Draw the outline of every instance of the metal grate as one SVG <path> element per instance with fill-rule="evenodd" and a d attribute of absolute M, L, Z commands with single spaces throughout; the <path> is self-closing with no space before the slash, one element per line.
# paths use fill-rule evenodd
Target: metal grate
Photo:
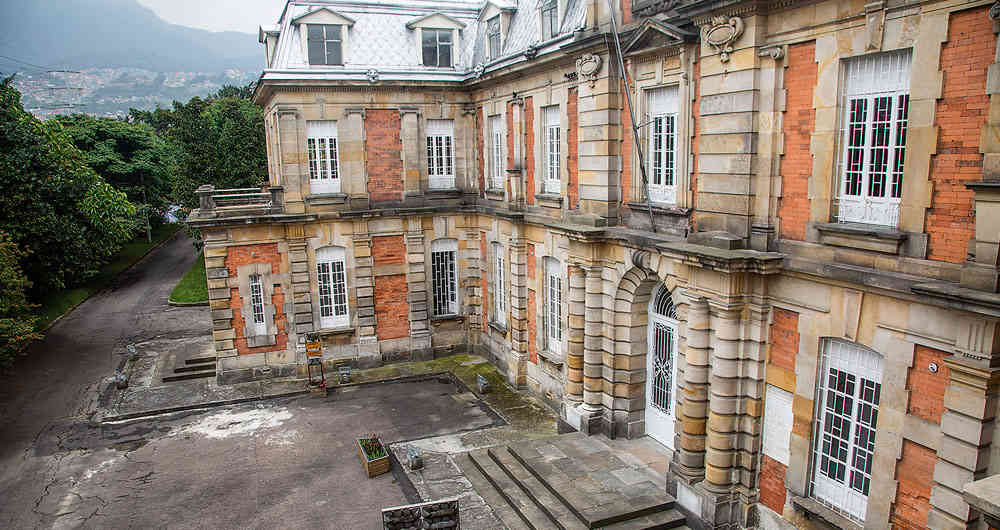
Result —
<path fill-rule="evenodd" d="M 429 183 L 430 189 L 450 189 L 455 187 L 454 154 L 454 120 L 428 120 L 427 131 L 427 160 Z"/>
<path fill-rule="evenodd" d="M 822 370 L 818 377 L 815 443 L 812 476 L 812 495 L 821 503 L 857 522 L 864 522 L 871 482 L 871 476 L 881 384 L 883 359 L 879 354 L 855 344 L 838 340 L 826 339 L 823 345 Z"/>
<path fill-rule="evenodd" d="M 458 313 L 457 294 L 457 266 L 456 262 L 457 244 L 456 240 L 439 240 L 434 242 L 431 255 L 432 271 L 433 309 L 435 316 L 454 315 Z"/>
<path fill-rule="evenodd" d="M 252 322 L 256 335 L 262 335 L 266 334 L 266 325 L 265 321 L 262 282 L 261 275 L 254 274 L 249 276 L 249 285 L 251 298 Z"/>
<path fill-rule="evenodd" d="M 676 309 L 672 300 L 671 292 L 667 289 L 665 285 L 661 284 L 657 291 L 654 300 L 654 310 L 656 314 L 661 315 L 674 320 L 677 320 L 677 316 Z"/>
<path fill-rule="evenodd" d="M 546 143 L 546 168 L 545 191 L 549 193 L 561 194 L 561 152 L 560 115 L 558 106 L 551 106 L 543 109 L 543 117 L 545 125 Z"/>
<path fill-rule="evenodd" d="M 340 192 L 339 162 L 337 140 L 337 121 L 308 121 L 307 126 L 307 147 L 309 163 L 310 185 L 310 191 L 314 193 L 335 193 Z"/>

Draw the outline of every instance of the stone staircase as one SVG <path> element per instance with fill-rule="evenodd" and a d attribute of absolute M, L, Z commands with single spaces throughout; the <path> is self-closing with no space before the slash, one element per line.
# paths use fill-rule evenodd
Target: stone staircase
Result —
<path fill-rule="evenodd" d="M 578 433 L 473 451 L 456 459 L 459 466 L 480 495 L 510 530 L 533 529 L 583 530 L 599 528 L 613 530 L 685 528 L 686 518 L 675 507 L 675 499 L 665 493 L 662 482 L 640 464 L 620 459 L 607 445 Z"/>
<path fill-rule="evenodd" d="M 171 382 L 202 378 L 215 377 L 217 360 L 215 356 L 209 357 L 195 357 L 184 360 L 184 366 L 175 367 L 173 371 L 173 375 L 162 377 L 163 382 Z"/>

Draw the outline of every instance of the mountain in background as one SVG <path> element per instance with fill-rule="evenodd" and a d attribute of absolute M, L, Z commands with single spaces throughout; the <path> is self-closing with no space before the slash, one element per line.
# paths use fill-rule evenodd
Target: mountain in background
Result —
<path fill-rule="evenodd" d="M 133 0 L 30 0 L 0 2 L 0 54 L 48 68 L 78 70 L 92 68 L 132 67 L 158 72 L 175 72 L 179 71 L 212 72 L 228 70 L 259 71 L 265 65 L 264 51 L 254 34 L 234 32 L 214 32 L 166 23 L 151 10 Z M 13 63 L 0 59 L 0 69 L 7 72 Z"/>
<path fill-rule="evenodd" d="M 150 111 L 158 106 L 169 107 L 174 100 L 185 102 L 195 96 L 208 96 L 226 84 L 240 86 L 256 79 L 265 62 L 264 49 L 253 33 L 214 32 L 167 23 L 135 0 L 0 0 L 0 75 L 16 74 L 15 85 L 22 94 L 25 109 L 42 118 L 58 114 L 84 113 L 101 116 L 124 117 L 132 107 Z"/>

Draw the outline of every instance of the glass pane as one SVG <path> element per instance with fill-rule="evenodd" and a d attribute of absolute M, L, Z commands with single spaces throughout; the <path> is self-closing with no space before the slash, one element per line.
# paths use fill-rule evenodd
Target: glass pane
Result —
<path fill-rule="evenodd" d="M 342 65 L 341 46 L 341 42 L 333 42 L 327 41 L 327 65 Z"/>
<path fill-rule="evenodd" d="M 315 40 L 317 41 L 309 40 L 308 46 L 309 64 L 314 65 L 321 65 L 326 64 L 326 59 L 324 46 L 324 42 L 321 40 Z"/>
<path fill-rule="evenodd" d="M 327 25 L 323 27 L 326 29 L 326 40 L 341 40 L 341 25 Z"/>
<path fill-rule="evenodd" d="M 452 32 L 449 30 L 437 30 L 438 40 L 441 43 L 452 43 Z"/>
<path fill-rule="evenodd" d="M 307 30 L 308 40 L 323 40 L 323 26 L 319 25 L 307 25 Z"/>
<path fill-rule="evenodd" d="M 426 66 L 437 66 L 437 48 L 436 31 L 432 30 L 422 30 L 422 41 L 423 63 Z"/>
<path fill-rule="evenodd" d="M 439 52 L 440 56 L 439 59 L 438 66 L 445 67 L 449 67 L 452 65 L 451 56 L 451 46 L 447 44 L 441 44 L 439 47 Z"/>

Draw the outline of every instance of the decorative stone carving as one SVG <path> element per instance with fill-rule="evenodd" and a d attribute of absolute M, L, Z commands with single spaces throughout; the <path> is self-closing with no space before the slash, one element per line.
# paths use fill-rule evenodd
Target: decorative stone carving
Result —
<path fill-rule="evenodd" d="M 532 42 L 527 48 L 524 52 L 525 58 L 529 60 L 533 60 L 537 55 L 539 48 L 537 43 Z"/>
<path fill-rule="evenodd" d="M 374 69 L 369 69 L 365 74 L 369 82 L 373 84 L 378 82 L 379 78 L 379 72 Z"/>
<path fill-rule="evenodd" d="M 473 73 L 476 78 L 480 78 L 483 76 L 486 67 L 484 62 L 479 62 L 481 63 L 476 64 L 473 70 Z"/>
<path fill-rule="evenodd" d="M 639 0 L 633 4 L 632 9 L 634 17 L 645 17 L 654 15 L 658 13 L 662 13 L 670 11 L 677 4 L 677 0 Z"/>
<path fill-rule="evenodd" d="M 729 56 L 733 51 L 732 45 L 742 34 L 744 30 L 744 21 L 739 17 L 734 17 L 728 18 L 724 16 L 717 16 L 712 19 L 711 23 L 704 25 L 702 29 L 703 39 L 713 47 L 720 55 L 720 61 L 724 63 L 729 61 Z"/>
<path fill-rule="evenodd" d="M 584 78 L 588 79 L 591 87 L 594 87 L 600 71 L 602 60 L 599 55 L 591 54 L 588 53 L 579 58 L 576 62 L 576 68 L 579 78 Z"/>
<path fill-rule="evenodd" d="M 645 269 L 648 269 L 650 260 L 650 252 L 643 250 L 638 250 L 633 253 L 632 258 L 632 262 L 634 266 Z"/>
<path fill-rule="evenodd" d="M 769 47 L 761 48 L 758 53 L 758 57 L 770 57 L 775 60 L 779 60 L 784 57 L 784 46 L 771 46 Z"/>

